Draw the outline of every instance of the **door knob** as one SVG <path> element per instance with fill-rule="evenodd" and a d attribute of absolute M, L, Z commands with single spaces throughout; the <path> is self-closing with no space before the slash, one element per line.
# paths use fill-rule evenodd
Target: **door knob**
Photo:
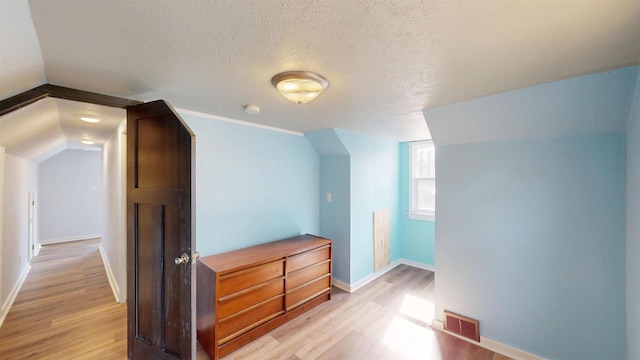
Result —
<path fill-rule="evenodd" d="M 195 263 L 196 261 L 200 256 L 199 252 L 195 252 L 192 256 L 192 263 L 196 264 Z"/>
<path fill-rule="evenodd" d="M 185 263 L 188 263 L 190 258 L 188 257 L 190 256 L 185 253 L 183 253 L 180 257 L 176 257 L 175 260 L 175 264 L 178 265 Z"/>

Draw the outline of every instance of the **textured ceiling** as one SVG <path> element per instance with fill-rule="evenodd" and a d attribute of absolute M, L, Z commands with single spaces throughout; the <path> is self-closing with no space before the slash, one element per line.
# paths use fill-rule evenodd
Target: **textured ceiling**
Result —
<path fill-rule="evenodd" d="M 0 0 L 0 99 L 4 99 L 28 90 L 46 82 L 44 64 L 38 40 L 31 17 L 30 5 L 26 0 L 14 1 Z"/>
<path fill-rule="evenodd" d="M 49 83 L 140 100 L 166 99 L 176 107 L 302 132 L 334 127 L 399 140 L 414 140 L 430 137 L 421 110 L 518 88 L 640 63 L 640 1 L 365 1 L 283 1 L 261 0 L 209 1 L 120 1 L 30 0 L 30 5 Z M 286 70 L 312 70 L 329 79 L 329 88 L 312 103 L 304 105 L 289 104 L 269 83 L 273 75 Z M 259 115 L 245 114 L 241 109 L 244 104 L 257 104 L 263 109 Z"/>

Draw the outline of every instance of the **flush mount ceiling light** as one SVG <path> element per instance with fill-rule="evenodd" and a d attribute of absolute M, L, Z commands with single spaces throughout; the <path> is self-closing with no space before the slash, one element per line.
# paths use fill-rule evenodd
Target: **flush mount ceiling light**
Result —
<path fill-rule="evenodd" d="M 96 143 L 95 142 L 90 140 L 82 140 L 81 142 L 84 144 L 88 145 L 92 145 Z"/>
<path fill-rule="evenodd" d="M 284 97 L 291 101 L 299 104 L 308 103 L 314 99 L 324 90 L 328 87 L 328 81 L 323 77 L 315 73 L 306 71 L 288 71 L 276 75 L 272 78 L 271 82 L 280 92 Z"/>
<path fill-rule="evenodd" d="M 93 117 L 84 116 L 80 117 L 81 120 L 88 123 L 99 123 L 101 120 L 99 118 Z"/>

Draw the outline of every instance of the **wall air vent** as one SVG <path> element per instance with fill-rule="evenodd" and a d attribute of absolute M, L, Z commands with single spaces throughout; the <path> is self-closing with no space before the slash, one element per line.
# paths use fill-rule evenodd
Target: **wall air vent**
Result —
<path fill-rule="evenodd" d="M 445 318 L 444 325 L 444 329 L 451 332 L 473 340 L 480 343 L 479 325 L 479 321 L 466 317 L 457 314 L 446 310 L 444 312 Z"/>

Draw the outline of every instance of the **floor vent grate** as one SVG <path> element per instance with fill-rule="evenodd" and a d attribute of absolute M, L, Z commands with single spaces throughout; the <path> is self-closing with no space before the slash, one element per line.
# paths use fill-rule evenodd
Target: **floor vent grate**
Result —
<path fill-rule="evenodd" d="M 444 329 L 453 333 L 460 335 L 478 342 L 480 342 L 479 325 L 479 321 L 445 310 L 444 312 L 445 316 Z"/>

